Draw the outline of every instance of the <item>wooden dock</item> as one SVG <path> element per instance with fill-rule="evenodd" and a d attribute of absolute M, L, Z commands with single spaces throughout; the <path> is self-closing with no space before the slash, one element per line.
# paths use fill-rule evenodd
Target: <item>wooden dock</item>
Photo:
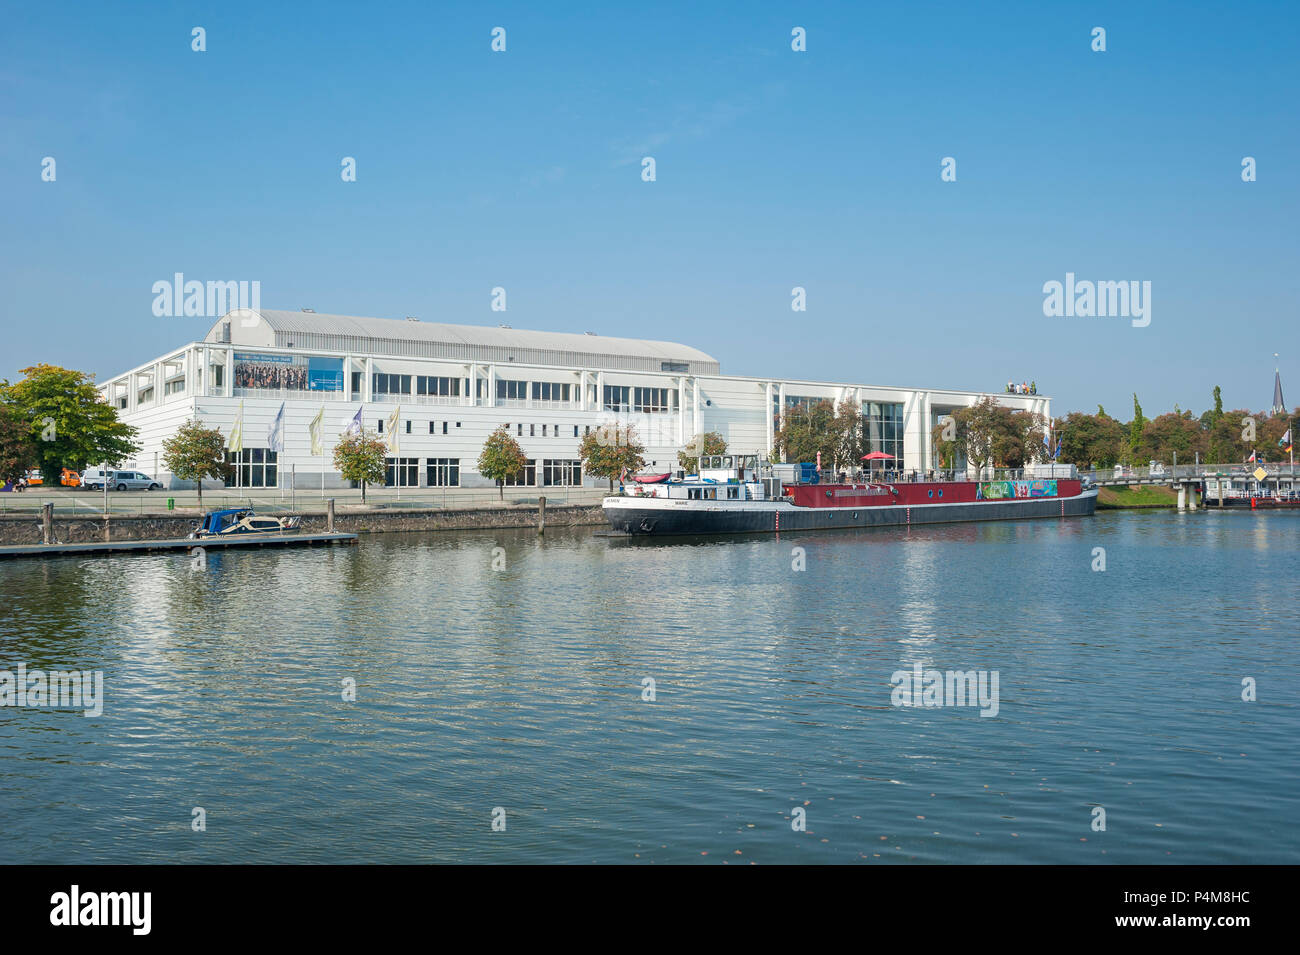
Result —
<path fill-rule="evenodd" d="M 288 533 L 284 534 L 247 534 L 191 539 L 126 540 L 99 542 L 12 545 L 0 546 L 0 559 L 17 558 L 77 556 L 96 556 L 120 553 L 133 553 L 142 554 L 163 551 L 182 551 L 187 553 L 200 547 L 207 551 L 218 549 L 278 547 L 353 544 L 357 542 L 357 535 L 346 533 L 326 533 L 310 534 Z"/>

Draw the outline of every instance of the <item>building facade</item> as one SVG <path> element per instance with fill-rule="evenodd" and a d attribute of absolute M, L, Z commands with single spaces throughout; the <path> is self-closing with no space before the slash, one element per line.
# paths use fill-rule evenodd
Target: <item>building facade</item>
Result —
<path fill-rule="evenodd" d="M 232 484 L 250 488 L 288 486 L 338 488 L 344 484 L 331 462 L 332 447 L 358 416 L 365 429 L 380 432 L 391 447 L 387 484 L 406 487 L 490 487 L 476 471 L 476 461 L 488 434 L 504 423 L 529 457 L 528 471 L 515 483 L 542 487 L 602 484 L 582 474 L 577 448 L 585 433 L 612 423 L 635 426 L 650 472 L 675 470 L 677 454 L 695 434 L 718 431 L 733 452 L 770 454 L 784 414 L 821 399 L 860 403 L 871 450 L 892 454 L 895 469 L 923 471 L 935 467 L 932 433 L 942 416 L 980 400 L 984 393 L 722 375 L 717 359 L 684 344 L 583 334 L 557 333 L 284 311 L 239 309 L 219 318 L 206 337 L 98 384 L 102 394 L 137 431 L 141 452 L 119 465 L 145 470 L 177 490 L 187 486 L 164 471 L 161 443 L 192 417 L 227 434 L 242 420 L 243 448 Z M 1002 405 L 1050 417 L 1050 400 L 1044 395 L 992 394 Z M 313 454 L 309 426 L 321 416 L 321 454 Z M 282 408 L 282 451 L 273 451 L 271 433 Z"/>

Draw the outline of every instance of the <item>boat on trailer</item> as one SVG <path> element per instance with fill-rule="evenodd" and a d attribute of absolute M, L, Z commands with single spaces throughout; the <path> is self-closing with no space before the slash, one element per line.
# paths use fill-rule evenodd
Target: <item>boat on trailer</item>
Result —
<path fill-rule="evenodd" d="M 1081 481 L 1073 465 L 1047 464 L 1016 472 L 995 473 L 988 479 L 969 479 L 963 474 L 940 476 L 888 472 L 851 481 L 807 464 L 773 464 L 755 455 L 716 455 L 702 457 L 698 475 L 651 485 L 642 484 L 603 501 L 604 514 L 614 532 L 636 535 L 755 533 L 1032 518 L 1088 516 L 1094 514 L 1098 491 Z"/>

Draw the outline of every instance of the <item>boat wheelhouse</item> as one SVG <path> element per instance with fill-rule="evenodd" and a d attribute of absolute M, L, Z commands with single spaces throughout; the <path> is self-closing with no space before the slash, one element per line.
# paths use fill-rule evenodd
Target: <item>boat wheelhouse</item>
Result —
<path fill-rule="evenodd" d="M 1268 465 L 1263 463 L 1252 469 L 1249 465 L 1225 471 L 1207 473 L 1202 480 L 1201 497 L 1204 506 L 1214 508 L 1229 508 L 1262 509 L 1300 507 L 1300 475 L 1293 464 Z"/>

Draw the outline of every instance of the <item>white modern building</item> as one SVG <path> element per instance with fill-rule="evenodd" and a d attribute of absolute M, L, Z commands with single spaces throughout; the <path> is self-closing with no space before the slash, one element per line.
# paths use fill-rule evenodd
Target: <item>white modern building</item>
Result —
<path fill-rule="evenodd" d="M 632 424 L 645 447 L 648 472 L 676 470 L 678 453 L 695 434 L 718 431 L 732 452 L 770 454 L 783 411 L 815 400 L 860 402 L 872 450 L 894 455 L 894 468 L 925 471 L 935 466 L 931 435 L 941 416 L 980 400 L 982 393 L 722 375 L 718 360 L 688 345 L 658 341 L 487 327 L 285 311 L 241 309 L 222 316 L 205 337 L 98 384 L 102 394 L 138 432 L 141 452 L 119 465 L 148 471 L 167 482 L 161 445 L 186 419 L 197 418 L 227 434 L 242 419 L 243 445 L 237 482 L 242 487 L 286 486 L 292 472 L 299 488 L 340 487 L 343 481 L 330 460 L 333 445 L 358 414 L 365 429 L 381 432 L 390 445 L 389 484 L 414 487 L 489 486 L 476 471 L 476 460 L 489 433 L 504 423 L 529 457 L 529 469 L 518 483 L 541 487 L 604 483 L 581 475 L 577 449 L 584 433 L 609 423 Z M 1047 396 L 994 393 L 993 398 L 1010 407 L 1050 417 Z M 322 454 L 313 455 L 309 427 L 323 408 Z M 283 451 L 269 451 L 271 428 L 283 406 Z"/>

